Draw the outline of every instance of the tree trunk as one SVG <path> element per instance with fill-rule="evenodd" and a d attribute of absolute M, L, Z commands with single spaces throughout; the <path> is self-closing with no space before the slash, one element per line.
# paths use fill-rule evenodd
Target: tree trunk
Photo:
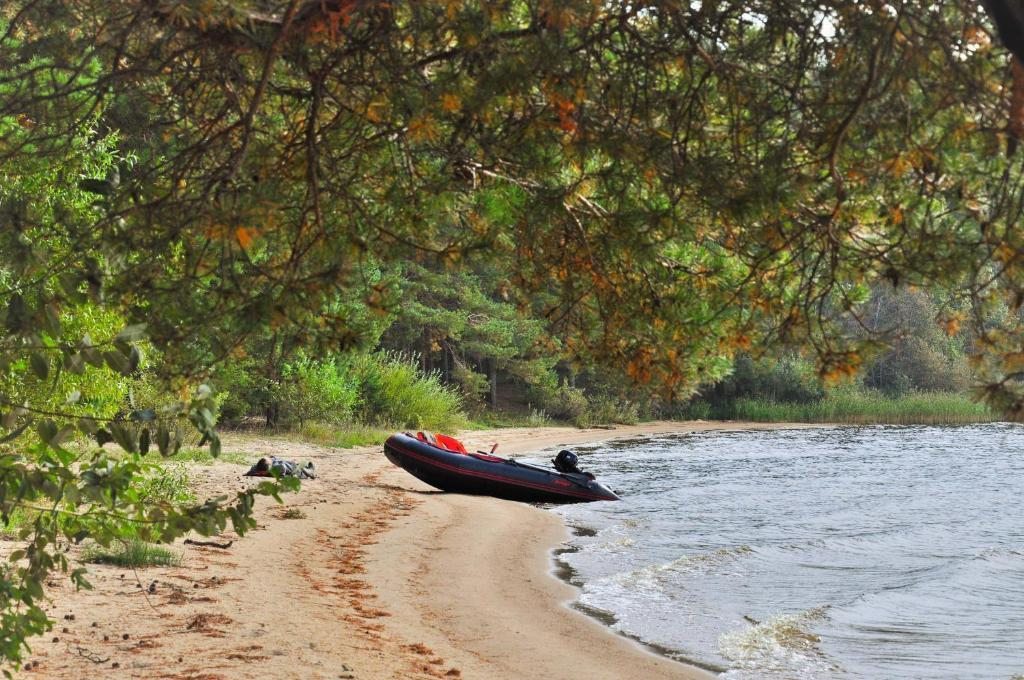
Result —
<path fill-rule="evenodd" d="M 493 409 L 497 404 L 497 360 L 492 358 L 489 362 L 490 402 Z"/>
<path fill-rule="evenodd" d="M 1012 78 L 1009 117 L 1007 128 L 1007 156 L 1013 156 L 1024 136 L 1024 63 L 1021 58 L 1014 56 L 1012 60 L 1011 68 Z"/>
<path fill-rule="evenodd" d="M 430 372 L 431 341 L 429 333 L 425 330 L 422 336 L 422 352 L 421 361 L 422 371 L 424 375 L 428 375 Z"/>
<path fill-rule="evenodd" d="M 1024 4 L 1019 0 L 983 0 L 981 4 L 995 23 L 1001 40 L 1009 51 L 1019 59 L 1024 60 Z"/>
<path fill-rule="evenodd" d="M 442 343 L 442 356 L 443 362 L 442 367 L 443 375 L 442 373 L 444 383 L 449 385 L 452 381 L 451 374 L 451 358 L 449 354 L 450 350 L 447 341 Z"/>
<path fill-rule="evenodd" d="M 265 378 L 268 386 L 279 385 L 281 377 L 281 372 L 279 364 L 278 349 L 278 337 L 276 333 L 272 336 L 270 350 L 268 354 L 265 372 Z M 273 428 L 277 425 L 280 410 L 276 395 L 272 389 L 268 389 L 267 403 L 265 410 L 265 426 L 268 428 Z"/>

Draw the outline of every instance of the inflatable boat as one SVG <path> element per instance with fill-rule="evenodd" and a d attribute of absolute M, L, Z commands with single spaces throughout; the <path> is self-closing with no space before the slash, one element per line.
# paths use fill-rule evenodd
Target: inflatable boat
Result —
<path fill-rule="evenodd" d="M 496 456 L 491 453 L 467 451 L 458 440 L 444 435 L 419 432 L 415 435 L 404 433 L 397 433 L 388 438 L 384 446 L 385 455 L 393 463 L 429 485 L 444 491 L 467 494 L 488 495 L 516 501 L 550 503 L 567 503 L 610 500 L 620 500 L 616 494 L 595 480 L 593 475 L 579 471 L 561 472 Z"/>

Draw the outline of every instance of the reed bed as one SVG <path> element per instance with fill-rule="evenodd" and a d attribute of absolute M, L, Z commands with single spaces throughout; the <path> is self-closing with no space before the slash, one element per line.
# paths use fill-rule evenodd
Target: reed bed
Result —
<path fill-rule="evenodd" d="M 966 395 L 941 392 L 922 392 L 893 397 L 878 392 L 859 390 L 838 392 L 814 402 L 804 403 L 783 403 L 757 399 L 740 399 L 735 402 L 726 417 L 759 422 L 796 422 L 862 424 L 964 424 L 997 421 L 998 416 L 984 404 L 973 401 Z"/>

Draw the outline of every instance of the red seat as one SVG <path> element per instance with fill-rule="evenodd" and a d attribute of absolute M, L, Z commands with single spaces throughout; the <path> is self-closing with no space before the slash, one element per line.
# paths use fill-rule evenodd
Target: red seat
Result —
<path fill-rule="evenodd" d="M 419 431 L 416 435 L 417 439 L 424 442 L 453 453 L 467 454 L 467 451 L 461 442 L 453 437 L 441 434 Z"/>
<path fill-rule="evenodd" d="M 465 454 L 467 451 L 461 442 L 453 437 L 441 434 L 436 434 L 435 436 L 439 446 L 451 452 Z"/>

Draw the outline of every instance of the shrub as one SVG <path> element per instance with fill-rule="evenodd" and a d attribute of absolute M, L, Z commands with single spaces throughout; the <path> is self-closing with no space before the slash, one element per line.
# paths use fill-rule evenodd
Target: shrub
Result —
<path fill-rule="evenodd" d="M 383 352 L 363 357 L 354 368 L 359 382 L 363 417 L 368 421 L 402 427 L 410 427 L 452 431 L 464 427 L 467 421 L 462 409 L 462 400 L 457 391 L 444 385 L 437 373 L 424 374 L 419 370 L 416 359 L 403 353 Z"/>
<path fill-rule="evenodd" d="M 546 414 L 556 420 L 572 422 L 582 427 L 589 423 L 589 403 L 583 390 L 565 385 L 559 386 L 547 385 L 535 387 L 531 392 L 532 398 L 539 403 Z"/>
<path fill-rule="evenodd" d="M 712 409 L 727 408 L 737 399 L 745 398 L 787 403 L 810 403 L 820 400 L 824 395 L 824 390 L 811 363 L 796 357 L 787 357 L 777 361 L 766 359 L 756 361 L 748 355 L 740 354 L 734 360 L 733 373 L 710 388 L 704 390 L 702 399 L 708 402 Z"/>
<path fill-rule="evenodd" d="M 637 404 L 607 396 L 602 396 L 590 400 L 590 404 L 588 409 L 589 419 L 592 424 L 605 424 L 609 423 L 624 424 L 636 424 L 639 420 L 639 408 Z"/>
<path fill-rule="evenodd" d="M 947 356 L 918 337 L 911 337 L 903 340 L 891 351 L 870 365 L 864 379 L 865 386 L 894 395 L 900 395 L 915 391 L 963 392 L 970 384 L 970 372 L 962 356 Z"/>
<path fill-rule="evenodd" d="M 470 406 L 474 411 L 483 407 L 486 395 L 490 392 L 490 383 L 486 375 L 475 371 L 460 362 L 456 362 L 451 371 L 451 377 L 460 390 L 465 400 L 469 402 Z"/>
<path fill-rule="evenodd" d="M 219 418 L 221 422 L 234 424 L 257 412 L 266 399 L 268 391 L 264 380 L 258 375 L 252 360 L 227 361 L 220 365 L 212 381 L 216 387 L 216 392 L 221 400 Z"/>
<path fill-rule="evenodd" d="M 682 408 L 677 412 L 680 418 L 693 420 L 709 420 L 713 417 L 711 404 L 702 399 L 696 399 L 690 401 Z"/>
<path fill-rule="evenodd" d="M 286 366 L 282 385 L 277 396 L 279 403 L 279 424 L 286 425 L 297 423 L 301 425 L 308 421 L 317 421 L 336 424 L 350 421 L 358 398 L 358 384 L 348 369 L 335 360 L 313 361 L 303 358 Z"/>

